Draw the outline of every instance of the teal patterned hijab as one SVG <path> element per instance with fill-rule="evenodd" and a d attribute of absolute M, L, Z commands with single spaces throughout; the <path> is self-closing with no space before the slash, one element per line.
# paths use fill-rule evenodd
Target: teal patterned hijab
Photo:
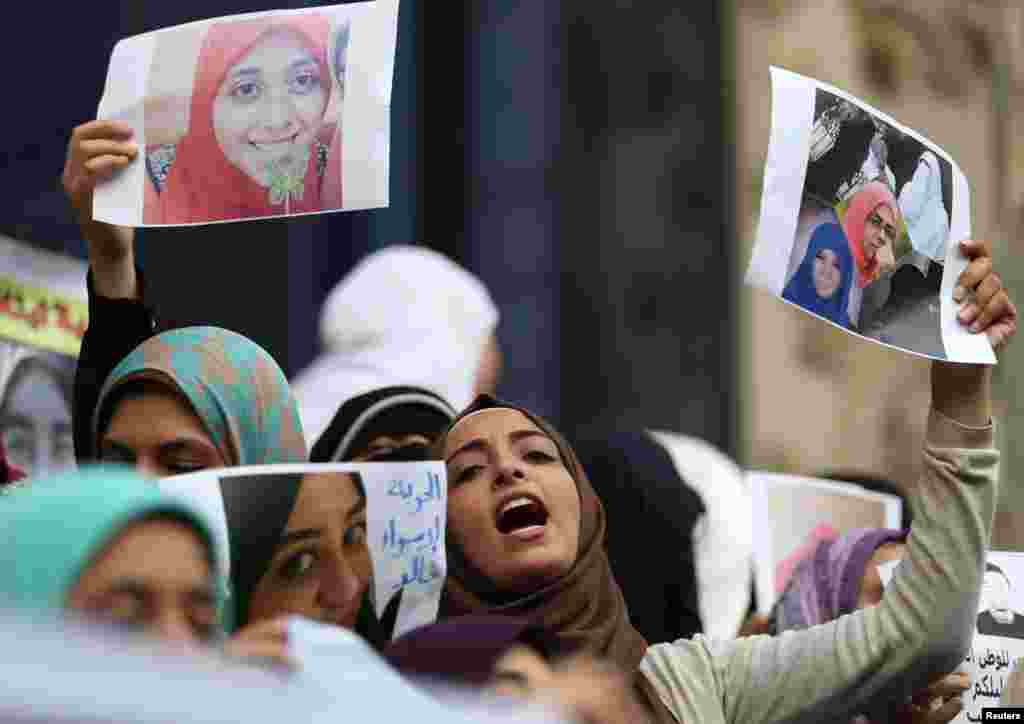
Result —
<path fill-rule="evenodd" d="M 62 473 L 55 477 L 31 480 L 0 493 L 0 602 L 26 611 L 51 612 L 63 610 L 69 593 L 81 575 L 104 549 L 132 524 L 152 516 L 171 516 L 189 525 L 201 537 L 212 566 L 218 561 L 217 539 L 205 517 L 188 503 L 161 492 L 156 485 L 127 468 L 103 466 Z"/>
<path fill-rule="evenodd" d="M 186 399 L 229 466 L 307 462 L 308 454 L 296 404 L 286 377 L 269 353 L 247 337 L 218 327 L 189 327 L 164 332 L 145 341 L 124 359 L 111 373 L 101 390 L 93 422 L 93 439 L 98 451 L 104 421 L 109 420 L 112 411 L 107 409 L 116 391 L 127 382 L 142 379 L 164 385 Z"/>

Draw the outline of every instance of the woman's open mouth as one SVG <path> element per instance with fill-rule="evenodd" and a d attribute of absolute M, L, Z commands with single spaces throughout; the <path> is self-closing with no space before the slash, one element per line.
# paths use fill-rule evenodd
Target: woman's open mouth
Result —
<path fill-rule="evenodd" d="M 510 535 L 522 540 L 528 541 L 533 540 L 543 535 L 549 515 L 548 511 L 541 501 L 532 495 L 518 495 L 508 499 L 499 505 L 496 514 L 496 526 L 499 532 L 504 535 Z"/>

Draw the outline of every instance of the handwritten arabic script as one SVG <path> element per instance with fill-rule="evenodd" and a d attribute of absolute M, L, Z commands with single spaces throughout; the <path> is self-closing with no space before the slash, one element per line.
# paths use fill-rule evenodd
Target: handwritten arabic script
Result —
<path fill-rule="evenodd" d="M 367 464 L 365 476 L 378 475 L 377 483 L 368 483 L 367 490 L 377 490 L 376 498 L 372 492 L 368 508 L 370 545 L 374 563 L 374 604 L 379 617 L 391 599 L 401 591 L 402 597 L 394 633 L 395 637 L 416 626 L 431 622 L 436 616 L 441 590 L 446 573 L 445 527 L 446 521 L 446 479 L 443 463 Z"/>

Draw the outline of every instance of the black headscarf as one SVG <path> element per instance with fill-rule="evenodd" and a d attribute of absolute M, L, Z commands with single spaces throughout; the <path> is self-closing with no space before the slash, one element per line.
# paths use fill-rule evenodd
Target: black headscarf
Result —
<path fill-rule="evenodd" d="M 405 675 L 439 679 L 458 684 L 479 686 L 487 683 L 493 676 L 495 666 L 503 654 L 517 644 L 529 646 L 547 660 L 569 653 L 560 649 L 556 641 L 545 633 L 544 629 L 529 619 L 486 614 L 470 615 L 451 618 L 415 629 L 387 645 L 381 655 Z"/>
<path fill-rule="evenodd" d="M 456 416 L 454 408 L 439 395 L 422 388 L 407 386 L 393 386 L 378 389 L 353 398 L 342 404 L 326 430 L 315 443 L 310 454 L 310 461 L 316 463 L 349 461 L 365 451 L 367 445 L 379 436 L 398 437 L 421 434 L 434 441 L 447 427 Z M 427 459 L 425 447 L 420 449 L 422 455 L 410 459 L 415 460 Z M 396 462 L 397 458 L 388 456 L 389 460 Z"/>
<path fill-rule="evenodd" d="M 607 551 L 612 568 L 624 594 L 632 623 L 650 644 L 675 641 L 702 632 L 693 547 L 693 532 L 700 516 L 706 512 L 702 499 L 681 477 L 669 453 L 651 436 L 642 432 L 617 432 L 575 442 L 576 452 L 605 507 L 608 517 Z M 652 541 L 657 547 L 657 566 L 652 566 Z"/>

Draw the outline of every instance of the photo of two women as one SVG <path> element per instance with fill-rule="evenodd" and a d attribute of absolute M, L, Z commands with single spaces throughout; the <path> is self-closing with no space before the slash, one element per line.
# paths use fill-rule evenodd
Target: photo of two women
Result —
<path fill-rule="evenodd" d="M 947 357 L 941 335 L 939 295 L 952 215 L 952 170 L 949 162 L 918 140 L 853 103 L 827 91 L 818 88 L 801 207 L 782 297 L 844 328 L 876 340 L 941 360 Z"/>

